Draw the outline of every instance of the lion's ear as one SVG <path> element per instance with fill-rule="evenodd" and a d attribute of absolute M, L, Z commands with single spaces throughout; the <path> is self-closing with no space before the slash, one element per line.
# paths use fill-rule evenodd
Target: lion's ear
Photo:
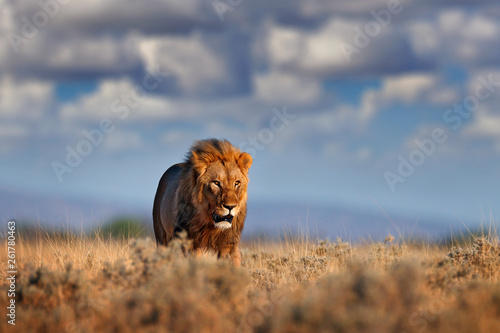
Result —
<path fill-rule="evenodd" d="M 199 175 L 203 175 L 208 167 L 206 161 L 199 155 L 195 152 L 193 151 L 191 152 L 192 156 L 191 161 L 193 165 L 193 167 L 197 173 Z"/>
<path fill-rule="evenodd" d="M 248 173 L 248 171 L 252 164 L 252 160 L 253 162 L 251 155 L 245 152 L 241 153 L 238 159 L 238 164 L 244 173 Z"/>

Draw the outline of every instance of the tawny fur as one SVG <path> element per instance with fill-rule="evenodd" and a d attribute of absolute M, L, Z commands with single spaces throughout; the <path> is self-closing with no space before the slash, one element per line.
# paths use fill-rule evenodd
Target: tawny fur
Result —
<path fill-rule="evenodd" d="M 248 170 L 253 162 L 250 155 L 239 150 L 225 140 L 210 139 L 196 142 L 188 153 L 184 163 L 175 164 L 166 171 L 160 180 L 154 202 L 153 213 L 154 230 L 157 244 L 166 246 L 180 231 L 185 230 L 188 236 L 193 242 L 193 251 L 213 250 L 221 257 L 231 256 L 235 265 L 240 265 L 241 257 L 239 249 L 239 243 L 246 215 L 246 208 L 248 177 Z M 223 205 L 236 205 L 233 211 L 237 211 L 232 221 L 230 228 L 224 229 L 218 228 L 213 218 L 213 214 L 224 210 Z M 220 180 L 220 187 L 213 184 L 215 179 Z M 240 185 L 235 185 L 238 180 Z"/>

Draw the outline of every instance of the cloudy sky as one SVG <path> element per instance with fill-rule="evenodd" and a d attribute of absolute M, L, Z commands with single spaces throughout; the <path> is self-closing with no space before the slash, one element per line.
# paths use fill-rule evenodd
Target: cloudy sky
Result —
<path fill-rule="evenodd" d="M 483 213 L 498 220 L 500 215 L 500 37 L 500 5 L 498 1 L 448 0 L 439 1 L 333 0 L 284 1 L 242 0 L 153 0 L 145 2 L 128 0 L 66 0 L 16 1 L 0 0 L 0 187 L 25 193 L 108 200 L 150 208 L 159 177 L 168 166 L 180 161 L 193 141 L 209 137 L 226 138 L 254 155 L 251 172 L 250 200 L 265 202 L 275 201 L 381 209 L 417 215 L 450 217 L 458 221 L 479 221 Z"/>

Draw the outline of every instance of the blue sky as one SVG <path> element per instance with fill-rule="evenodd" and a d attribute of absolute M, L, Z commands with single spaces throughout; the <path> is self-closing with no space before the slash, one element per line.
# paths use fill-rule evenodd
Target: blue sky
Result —
<path fill-rule="evenodd" d="M 417 215 L 448 217 L 456 220 L 479 221 L 482 213 L 499 217 L 500 115 L 500 4 L 496 1 L 391 1 L 373 0 L 249 1 L 157 0 L 144 2 L 116 0 L 83 2 L 50 0 L 42 1 L 0 1 L 0 187 L 20 192 L 114 201 L 149 208 L 160 176 L 170 165 L 181 161 L 193 140 L 211 137 L 225 138 L 252 151 L 255 159 L 251 171 L 250 201 L 280 201 L 379 209 Z M 79 153 L 67 161 L 68 151 Z"/>

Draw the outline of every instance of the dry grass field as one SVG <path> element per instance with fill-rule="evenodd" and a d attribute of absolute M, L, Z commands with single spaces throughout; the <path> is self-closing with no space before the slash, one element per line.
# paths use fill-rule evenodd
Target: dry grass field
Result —
<path fill-rule="evenodd" d="M 41 235 L 35 239 L 25 240 L 20 236 L 16 245 L 18 276 L 16 290 L 16 326 L 9 325 L 5 313 L 0 324 L 0 332 L 393 332 L 401 333 L 408 332 L 500 332 L 500 244 L 494 236 L 478 238 L 460 247 L 447 247 L 428 244 L 399 243 L 388 237 L 386 242 L 352 246 L 340 240 L 333 242 L 315 242 L 299 237 L 277 242 L 249 242 L 242 245 L 243 264 L 239 270 L 226 261 L 218 261 L 210 254 L 199 257 L 183 256 L 181 247 L 190 245 L 181 239 L 168 248 L 157 248 L 151 239 L 116 240 L 99 237 L 57 236 Z M 8 285 L 4 268 L 0 274 L 0 308 L 6 313 Z M 0 259 L 1 267 L 7 267 L 7 255 L 3 250 Z M 6 241 L 2 241 L 2 248 L 7 248 Z"/>

